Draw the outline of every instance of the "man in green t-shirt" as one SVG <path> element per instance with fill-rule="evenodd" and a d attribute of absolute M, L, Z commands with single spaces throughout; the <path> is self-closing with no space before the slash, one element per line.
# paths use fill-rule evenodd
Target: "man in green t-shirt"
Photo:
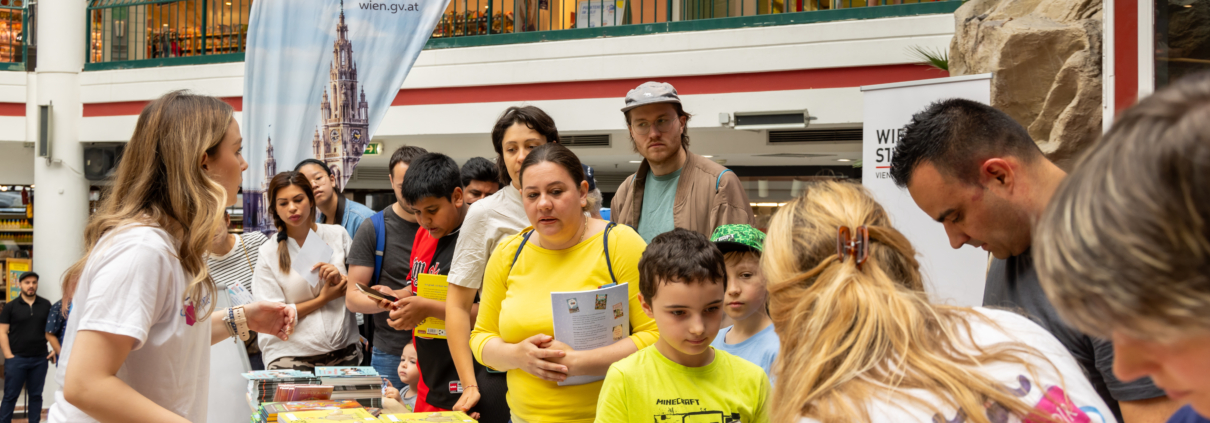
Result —
<path fill-rule="evenodd" d="M 689 421 L 684 417 L 692 415 L 696 421 L 767 423 L 770 385 L 763 369 L 755 364 L 711 346 L 721 324 L 727 280 L 723 255 L 704 235 L 678 228 L 655 237 L 643 254 L 639 264 L 639 289 L 644 313 L 654 319 L 659 331 L 659 338 L 655 344 L 613 364 L 609 369 L 598 398 L 596 421 L 611 422 Z"/>
<path fill-rule="evenodd" d="M 668 83 L 647 82 L 632 90 L 626 95 L 624 113 L 635 151 L 644 157 L 637 172 L 622 183 L 611 204 L 611 218 L 614 222 L 631 226 L 649 243 L 656 235 L 678 228 L 688 229 L 709 237 L 717 226 L 728 224 L 753 224 L 753 216 L 746 191 L 735 173 L 713 161 L 688 151 L 687 124 L 691 115 L 685 112 L 675 89 Z"/>

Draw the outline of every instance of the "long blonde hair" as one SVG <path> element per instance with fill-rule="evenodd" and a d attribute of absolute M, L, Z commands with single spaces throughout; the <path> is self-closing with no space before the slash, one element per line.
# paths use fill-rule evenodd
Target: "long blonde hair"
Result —
<path fill-rule="evenodd" d="M 175 253 L 187 275 L 191 275 L 183 299 L 190 298 L 198 305 L 200 298 L 213 297 L 217 290 L 206 266 L 205 256 L 215 237 L 224 231 L 223 212 L 227 196 L 224 188 L 209 177 L 201 167 L 202 155 L 213 155 L 224 136 L 233 117 L 233 107 L 216 98 L 175 90 L 148 104 L 140 114 L 132 137 L 125 149 L 106 197 L 85 228 L 85 255 L 68 269 L 63 280 L 64 305 L 70 303 L 82 272 L 100 238 L 116 228 L 132 225 L 157 225 L 169 233 L 179 244 Z M 203 310 L 195 309 L 196 317 L 209 315 L 215 309 L 213 300 Z"/>
<path fill-rule="evenodd" d="M 1020 417 L 1030 416 L 1032 408 L 977 369 L 980 364 L 995 361 L 1019 363 L 1033 370 L 1021 357 L 1030 354 L 1041 357 L 1034 349 L 1019 343 L 1004 343 L 989 347 L 976 346 L 970 332 L 970 319 L 990 320 L 967 308 L 929 304 L 913 249 L 908 240 L 892 226 L 884 209 L 858 184 L 827 181 L 809 183 L 803 196 L 788 203 L 772 218 L 762 258 L 762 270 L 768 282 L 771 316 L 782 344 L 775 367 L 776 383 L 771 403 L 783 405 L 772 410 L 772 421 L 782 423 L 796 422 L 802 416 L 826 422 L 869 421 L 868 402 L 888 397 L 941 413 L 935 406 L 904 392 L 911 388 L 931 392 L 947 405 L 957 408 L 971 422 L 989 423 L 985 403 L 994 402 Z M 870 241 L 868 259 L 859 269 L 852 259 L 838 260 L 837 247 L 838 227 L 853 227 L 868 226 Z"/>

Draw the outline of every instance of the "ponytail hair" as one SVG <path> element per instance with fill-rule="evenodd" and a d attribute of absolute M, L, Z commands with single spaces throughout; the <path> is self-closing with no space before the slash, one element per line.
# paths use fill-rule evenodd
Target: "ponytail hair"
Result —
<path fill-rule="evenodd" d="M 979 370 L 982 364 L 995 361 L 1022 364 L 1033 374 L 1033 368 L 1022 358 L 1030 354 L 1045 360 L 1037 351 L 1021 343 L 1002 343 L 988 347 L 976 345 L 970 332 L 970 320 L 979 319 L 994 326 L 993 321 L 967 308 L 929 304 L 913 248 L 904 235 L 891 226 L 887 213 L 860 185 L 830 181 L 808 183 L 804 195 L 783 206 L 771 221 L 761 263 L 768 285 L 770 314 L 782 345 L 773 370 L 777 377 L 771 403 L 783 404 L 772 411 L 772 421 L 780 423 L 798 422 L 802 416 L 822 421 L 869 421 L 868 403 L 886 398 L 941 413 L 938 407 L 908 393 L 911 389 L 932 392 L 945 406 L 956 408 L 969 422 L 990 423 L 984 403 L 995 403 L 1016 416 L 1040 419 L 1032 408 Z M 868 228 L 868 258 L 859 265 L 854 257 L 838 255 L 838 227 Z"/>
<path fill-rule="evenodd" d="M 310 183 L 302 173 L 294 171 L 280 172 L 272 178 L 268 186 L 267 199 L 269 203 L 269 209 L 277 232 L 279 271 L 288 272 L 291 266 L 291 260 L 287 244 L 288 237 L 285 223 L 278 213 L 277 209 L 276 196 L 279 191 L 290 186 L 297 186 L 303 191 L 308 200 L 310 212 L 304 220 L 314 222 L 315 197 Z"/>

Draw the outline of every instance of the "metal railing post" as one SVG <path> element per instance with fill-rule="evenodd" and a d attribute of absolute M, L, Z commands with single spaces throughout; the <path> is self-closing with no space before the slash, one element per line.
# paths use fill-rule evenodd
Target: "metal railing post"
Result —
<path fill-rule="evenodd" d="M 200 33 L 200 44 L 199 55 L 206 55 L 207 53 L 208 16 L 208 4 L 211 0 L 200 0 L 202 3 L 202 15 Z"/>

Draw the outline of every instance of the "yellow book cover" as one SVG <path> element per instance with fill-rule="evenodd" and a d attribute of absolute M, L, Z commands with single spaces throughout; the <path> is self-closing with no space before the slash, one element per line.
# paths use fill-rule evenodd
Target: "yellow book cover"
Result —
<path fill-rule="evenodd" d="M 379 422 L 379 420 L 366 410 L 361 408 L 356 409 L 324 410 L 278 413 L 278 421 L 282 422 L 303 423 L 326 422 L 330 421 L 371 422 Z"/>
<path fill-rule="evenodd" d="M 418 296 L 425 298 L 445 302 L 448 289 L 447 276 L 443 275 L 427 274 L 420 274 L 417 279 L 416 284 Z M 444 320 L 429 317 L 422 321 L 413 331 L 414 336 L 423 338 L 440 339 L 446 339 L 445 326 Z"/>
<path fill-rule="evenodd" d="M 379 417 L 380 421 L 392 423 L 397 422 L 468 422 L 472 423 L 476 422 L 464 413 L 451 411 L 451 412 L 410 413 L 390 414 L 384 414 Z"/>

